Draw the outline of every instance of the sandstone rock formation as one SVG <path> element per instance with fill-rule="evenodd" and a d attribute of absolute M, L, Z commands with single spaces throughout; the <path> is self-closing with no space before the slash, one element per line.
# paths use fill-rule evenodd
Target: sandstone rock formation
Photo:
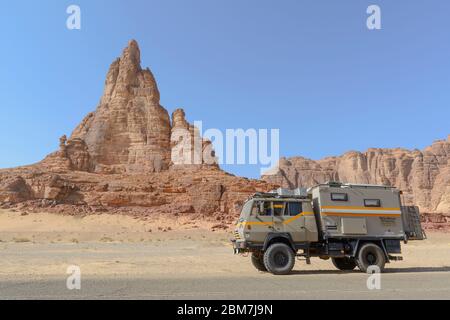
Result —
<path fill-rule="evenodd" d="M 72 214 L 103 211 L 144 215 L 156 213 L 202 215 L 230 223 L 238 213 L 243 201 L 251 194 L 257 191 L 267 191 L 276 187 L 266 182 L 235 177 L 220 170 L 210 141 L 203 139 L 196 128 L 187 122 L 183 109 L 177 109 L 170 120 L 168 112 L 159 104 L 160 96 L 154 76 L 149 69 L 142 69 L 140 63 L 140 51 L 136 41 L 131 41 L 121 56 L 111 65 L 106 78 L 104 93 L 96 110 L 86 116 L 68 139 L 65 135 L 60 138 L 59 150 L 51 154 L 38 164 L 19 168 L 0 170 L 0 206 L 7 208 L 14 207 L 25 207 L 29 210 L 42 210 Z"/>
<path fill-rule="evenodd" d="M 177 109 L 172 116 L 171 147 L 171 164 L 176 166 L 177 168 L 195 165 L 205 165 L 203 164 L 217 166 L 218 160 L 215 156 L 212 144 L 209 140 L 202 138 L 197 128 L 189 124 L 185 119 L 185 112 L 181 109 Z"/>
<path fill-rule="evenodd" d="M 422 212 L 450 214 L 450 135 L 447 140 L 436 141 L 430 146 L 421 151 L 417 150 L 393 149 L 370 149 L 363 153 L 352 151 L 338 157 L 331 157 L 316 161 L 300 157 L 280 160 L 278 170 L 275 175 L 263 176 L 263 180 L 290 188 L 299 187 L 308 187 L 328 181 L 338 181 L 350 183 L 377 184 L 394 186 L 404 191 L 404 201 L 408 204 L 414 204 L 419 206 Z"/>
<path fill-rule="evenodd" d="M 112 63 L 108 72 L 106 79 L 104 92 L 96 111 L 88 114 L 74 131 L 69 140 L 64 135 L 60 140 L 60 150 L 46 158 L 42 164 L 50 169 L 60 168 L 99 173 L 139 173 L 160 172 L 168 169 L 172 165 L 217 165 L 211 143 L 200 136 L 197 129 L 186 121 L 184 110 L 179 109 L 174 112 L 171 120 L 167 111 L 160 104 L 160 94 L 154 77 L 149 69 L 142 70 L 140 63 L 140 52 L 137 42 L 132 40 L 123 52 L 122 56 Z"/>
<path fill-rule="evenodd" d="M 160 96 L 154 76 L 149 69 L 143 70 L 140 65 L 140 52 L 136 41 L 131 41 L 120 58 L 113 62 L 107 75 L 103 97 L 96 111 L 88 115 L 74 131 L 69 141 L 75 139 L 80 139 L 85 141 L 92 159 L 95 172 L 158 172 L 168 169 L 170 158 L 170 137 L 171 127 L 169 115 L 165 109 L 159 104 Z"/>

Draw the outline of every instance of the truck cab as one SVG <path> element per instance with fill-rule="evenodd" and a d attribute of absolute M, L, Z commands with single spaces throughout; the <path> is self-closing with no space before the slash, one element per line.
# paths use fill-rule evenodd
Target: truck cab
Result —
<path fill-rule="evenodd" d="M 311 203 L 308 199 L 296 198 L 277 198 L 261 195 L 248 200 L 243 207 L 235 232 L 236 238 L 247 243 L 247 245 L 262 245 L 266 239 L 268 234 L 272 233 L 289 235 L 293 241 L 298 242 L 318 241 L 318 233 L 317 226 L 312 208 Z"/>
<path fill-rule="evenodd" d="M 383 270 L 385 263 L 402 258 L 394 255 L 401 254 L 400 241 L 408 241 L 408 230 L 404 226 L 404 221 L 414 221 L 415 234 L 421 233 L 416 239 L 424 239 L 417 210 L 406 210 L 401 205 L 400 192 L 394 188 L 382 186 L 364 185 L 354 185 L 338 183 L 329 183 L 316 186 L 308 190 L 304 189 L 287 190 L 280 189 L 267 193 L 258 193 L 249 198 L 243 206 L 234 234 L 233 245 L 236 253 L 251 253 L 254 266 L 261 271 L 268 271 L 275 274 L 287 274 L 292 270 L 296 257 L 303 257 L 309 264 L 311 257 L 330 259 L 337 268 L 343 270 L 351 270 L 358 267 L 365 272 L 372 264 Z M 413 219 L 404 215 L 412 212 L 418 216 Z"/>

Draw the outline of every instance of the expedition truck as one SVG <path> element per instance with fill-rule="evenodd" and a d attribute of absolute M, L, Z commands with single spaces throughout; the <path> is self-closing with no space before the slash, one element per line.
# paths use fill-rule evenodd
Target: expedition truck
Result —
<path fill-rule="evenodd" d="M 293 190 L 281 189 L 267 193 L 258 193 L 251 197 L 244 203 L 232 242 L 236 254 L 251 254 L 251 260 L 256 269 L 279 275 L 289 274 L 294 266 L 296 257 L 303 259 L 309 264 L 311 256 L 326 260 L 330 259 L 336 268 L 342 270 L 352 270 L 357 267 L 365 273 L 370 266 L 377 266 L 382 272 L 387 262 L 401 260 L 401 242 L 406 243 L 410 240 L 424 240 L 426 236 L 421 226 L 418 208 L 413 206 L 402 206 L 401 192 L 395 188 L 384 186 L 348 184 L 331 182 L 310 188 Z"/>

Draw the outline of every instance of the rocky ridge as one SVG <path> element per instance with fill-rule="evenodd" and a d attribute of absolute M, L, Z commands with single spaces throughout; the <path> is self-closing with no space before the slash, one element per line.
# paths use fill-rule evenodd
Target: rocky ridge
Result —
<path fill-rule="evenodd" d="M 450 135 L 447 140 L 439 140 L 423 150 L 389 149 L 372 148 L 364 152 L 352 151 L 338 157 L 330 157 L 317 161 L 301 157 L 283 158 L 279 161 L 279 166 L 275 174 L 261 177 L 265 181 L 288 188 L 308 187 L 329 181 L 338 181 L 348 183 L 373 184 L 394 186 L 402 190 L 404 203 L 410 205 L 418 205 L 421 211 L 429 217 L 429 222 L 450 222 Z"/>

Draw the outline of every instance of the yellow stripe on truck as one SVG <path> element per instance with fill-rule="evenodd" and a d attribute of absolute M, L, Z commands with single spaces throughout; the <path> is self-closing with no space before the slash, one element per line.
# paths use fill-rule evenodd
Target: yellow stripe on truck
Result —
<path fill-rule="evenodd" d="M 347 217 L 345 216 L 358 217 L 394 217 L 396 218 L 401 217 L 400 211 L 395 210 L 398 208 L 376 208 L 380 210 L 390 211 L 394 211 L 391 213 L 369 213 L 347 212 L 322 212 L 321 214 L 324 216 L 334 216 L 338 217 L 340 216 Z M 271 226 L 275 223 L 272 221 L 252 221 L 248 222 L 245 222 L 238 224 L 238 227 L 242 226 L 246 227 L 247 226 Z M 295 221 L 303 216 L 314 215 L 314 212 L 302 212 L 301 214 L 292 217 L 282 222 L 282 223 L 286 225 L 291 223 Z M 335 207 L 341 209 L 344 207 Z M 325 206 L 321 208 L 326 208 Z"/>
<path fill-rule="evenodd" d="M 401 217 L 401 208 L 388 208 L 378 207 L 380 208 L 353 206 L 321 206 L 321 214 L 325 216 L 347 216 L 370 217 Z"/>
<path fill-rule="evenodd" d="M 368 210 L 381 211 L 379 210 L 388 211 L 401 211 L 401 209 L 397 207 L 398 208 L 390 208 L 374 207 L 370 207 L 352 206 L 321 206 L 321 209 L 338 209 L 357 210 Z"/>
<path fill-rule="evenodd" d="M 242 226 L 241 225 L 245 227 L 248 225 L 252 226 L 255 225 L 266 225 L 270 226 L 274 224 L 274 222 L 273 221 L 269 222 L 261 221 L 251 221 L 249 222 L 244 222 L 239 224 L 238 227 Z M 298 219 L 303 216 L 311 215 L 315 214 L 312 212 L 302 212 L 302 213 L 287 220 L 283 221 L 283 224 L 288 224 Z"/>
<path fill-rule="evenodd" d="M 400 214 L 383 214 L 371 213 L 367 214 L 361 213 L 346 213 L 340 212 L 336 213 L 328 212 L 326 213 L 322 213 L 323 216 L 345 216 L 364 217 L 399 217 L 402 215 Z"/>
<path fill-rule="evenodd" d="M 282 223 L 284 224 L 288 224 L 298 219 L 303 216 L 309 215 L 313 215 L 315 213 L 311 212 L 304 212 L 287 220 Z"/>

